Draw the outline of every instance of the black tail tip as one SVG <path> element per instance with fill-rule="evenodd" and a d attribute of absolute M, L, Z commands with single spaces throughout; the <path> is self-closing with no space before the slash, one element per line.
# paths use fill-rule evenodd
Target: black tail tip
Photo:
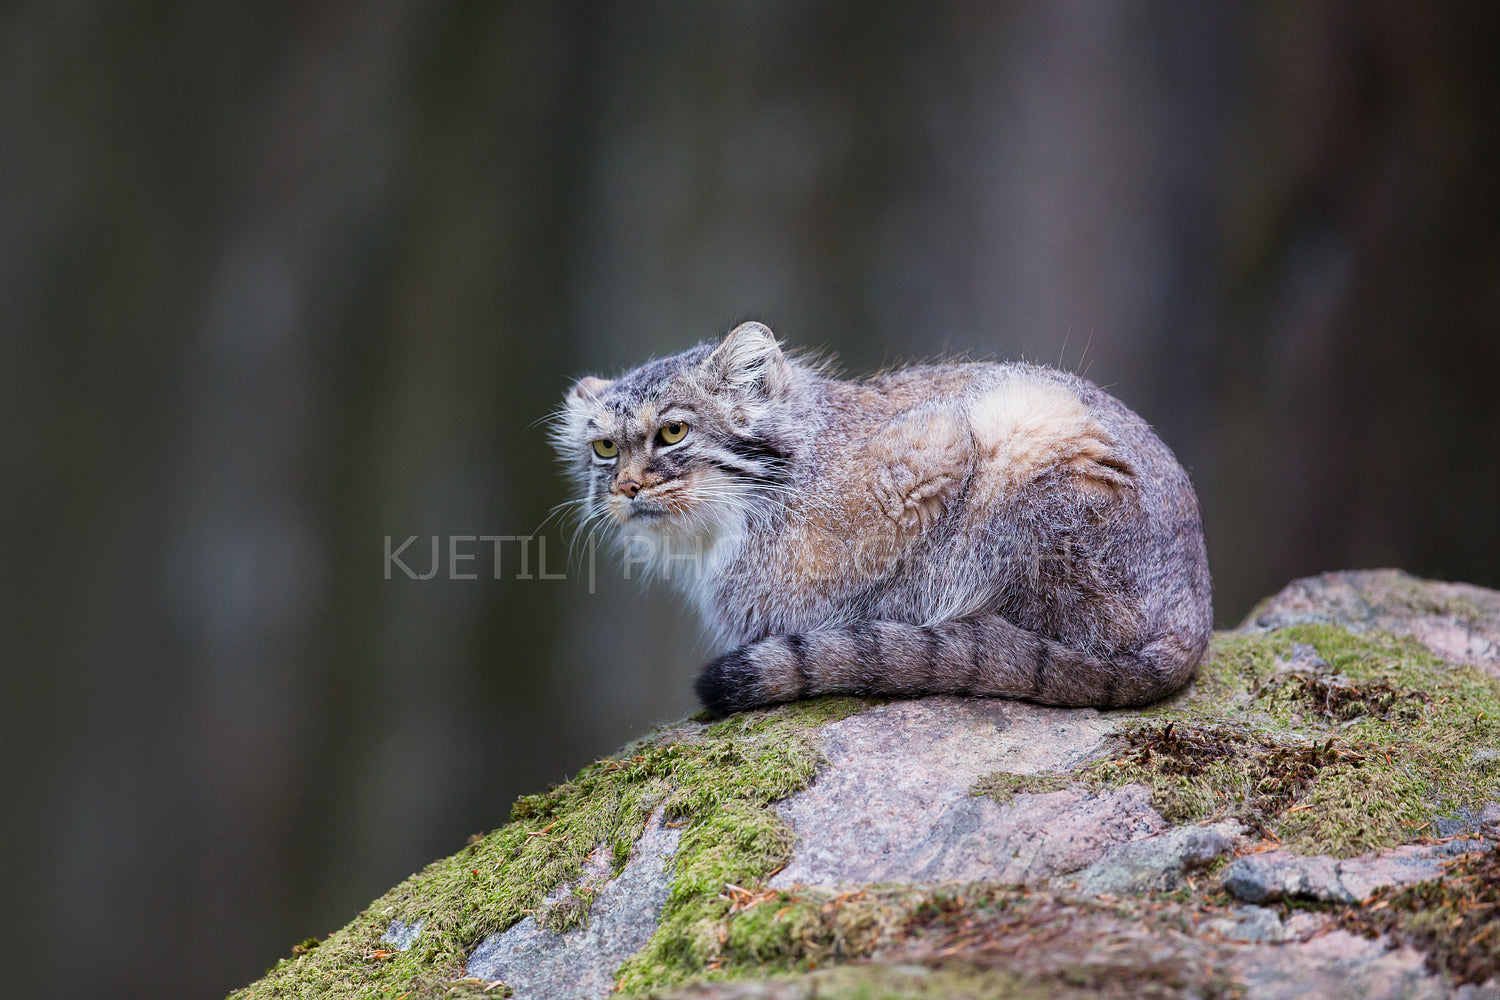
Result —
<path fill-rule="evenodd" d="M 742 648 L 730 651 L 706 663 L 694 684 L 698 699 L 715 718 L 757 707 L 762 703 L 755 693 L 758 677 L 748 655 Z"/>

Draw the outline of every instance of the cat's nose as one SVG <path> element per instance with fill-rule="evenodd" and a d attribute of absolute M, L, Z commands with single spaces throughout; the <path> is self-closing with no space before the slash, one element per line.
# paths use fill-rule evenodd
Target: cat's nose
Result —
<path fill-rule="evenodd" d="M 630 498 L 634 498 L 641 488 L 641 484 L 632 478 L 616 483 L 614 487 L 615 491 L 621 493 Z"/>

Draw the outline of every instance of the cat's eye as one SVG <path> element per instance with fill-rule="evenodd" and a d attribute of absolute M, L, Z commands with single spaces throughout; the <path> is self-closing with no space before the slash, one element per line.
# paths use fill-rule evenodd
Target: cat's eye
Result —
<path fill-rule="evenodd" d="M 607 439 L 593 441 L 593 449 L 596 455 L 601 458 L 608 459 L 617 457 L 619 453 L 618 445 L 612 441 Z"/>
<path fill-rule="evenodd" d="M 664 425 L 659 429 L 658 436 L 662 442 L 669 445 L 677 443 L 685 437 L 688 431 L 688 426 L 685 422 L 675 421 Z"/>

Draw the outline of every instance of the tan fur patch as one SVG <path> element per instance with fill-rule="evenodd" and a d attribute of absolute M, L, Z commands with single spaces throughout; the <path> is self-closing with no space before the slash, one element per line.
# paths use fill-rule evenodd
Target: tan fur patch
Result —
<path fill-rule="evenodd" d="M 1110 434 L 1097 422 L 1077 396 L 1063 386 L 1015 378 L 984 394 L 970 406 L 969 417 L 980 454 L 982 477 L 994 492 L 1010 493 L 1044 472 L 1063 465 L 1078 473 L 1079 484 L 1092 491 L 1114 495 L 1128 480 L 1128 474 L 1111 455 L 1114 442 Z"/>
<path fill-rule="evenodd" d="M 893 420 L 878 431 L 869 445 L 873 454 L 893 456 L 894 460 L 875 468 L 871 483 L 872 496 L 877 509 L 903 533 L 916 533 L 926 529 L 945 513 L 951 495 L 965 476 L 970 451 L 967 428 L 953 414 L 937 410 L 918 409 Z"/>
<path fill-rule="evenodd" d="M 834 531 L 820 522 L 801 522 L 788 525 L 786 550 L 792 555 L 794 572 L 799 581 L 813 582 L 842 579 L 850 572 L 848 546 Z"/>
<path fill-rule="evenodd" d="M 1100 459 L 1079 456 L 1068 461 L 1067 465 L 1074 474 L 1074 483 L 1082 489 L 1108 500 L 1117 500 L 1131 484 L 1133 470 L 1122 460 L 1107 457 Z"/>
<path fill-rule="evenodd" d="M 839 457 L 835 481 L 867 485 L 838 491 L 801 510 L 806 520 L 787 526 L 786 549 L 800 581 L 846 580 L 852 575 L 875 579 L 886 573 L 924 531 L 946 512 L 954 492 L 963 481 L 973 454 L 969 432 L 960 415 L 931 408 L 918 408 L 883 424 Z"/>

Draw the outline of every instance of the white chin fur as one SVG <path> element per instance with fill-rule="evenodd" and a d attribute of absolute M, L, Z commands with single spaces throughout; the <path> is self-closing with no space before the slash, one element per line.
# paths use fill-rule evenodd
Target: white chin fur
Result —
<path fill-rule="evenodd" d="M 655 516 L 631 515 L 614 502 L 610 502 L 610 512 L 617 525 L 616 538 L 623 561 L 633 577 L 638 574 L 672 583 L 691 593 L 697 593 L 712 575 L 723 554 L 723 542 L 739 539 L 745 530 L 744 515 L 736 504 L 713 500 L 701 500 L 685 511 L 671 511 Z"/>

